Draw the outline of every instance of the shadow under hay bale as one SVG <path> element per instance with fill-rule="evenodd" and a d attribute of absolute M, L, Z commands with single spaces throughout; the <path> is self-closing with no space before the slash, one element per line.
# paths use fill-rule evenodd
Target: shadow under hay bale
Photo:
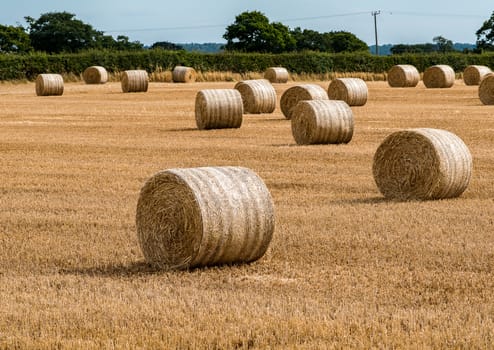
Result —
<path fill-rule="evenodd" d="M 326 91 L 320 86 L 316 84 L 302 84 L 291 87 L 284 92 L 281 97 L 280 102 L 280 107 L 282 112 L 286 119 L 291 119 L 291 117 L 293 110 L 299 101 L 310 100 L 328 100 L 328 95 Z"/>
<path fill-rule="evenodd" d="M 312 100 L 310 101 L 300 101 L 293 111 L 291 121 L 292 134 L 297 144 L 303 145 L 314 144 L 328 144 L 349 143 L 352 137 L 354 128 L 353 114 L 351 109 L 346 102 L 342 101 L 326 100 Z"/>
<path fill-rule="evenodd" d="M 124 71 L 121 82 L 121 88 L 124 93 L 139 92 L 147 92 L 148 88 L 149 79 L 148 74 L 145 70 L 128 70 Z"/>
<path fill-rule="evenodd" d="M 346 102 L 350 106 L 363 106 L 367 102 L 368 96 L 368 89 L 367 85 L 363 79 L 357 78 L 337 78 L 330 83 L 328 87 L 328 96 L 330 100 L 341 100 Z"/>
<path fill-rule="evenodd" d="M 387 80 L 390 87 L 413 87 L 417 86 L 417 85 L 420 80 L 420 74 L 415 66 L 411 65 L 395 65 L 388 71 L 387 76 Z"/>
<path fill-rule="evenodd" d="M 136 216 L 136 224 L 139 243 L 147 261 L 154 266 L 167 269 L 182 269 L 222 264 L 253 262 L 265 254 L 273 235 L 275 222 L 273 201 L 269 192 L 263 181 L 251 170 L 241 167 L 204 167 L 202 168 L 170 169 L 156 174 L 148 179 L 141 190 L 137 205 Z"/>
<path fill-rule="evenodd" d="M 426 88 L 449 88 L 453 86 L 455 81 L 455 73 L 452 67 L 448 65 L 436 65 L 428 68 L 424 71 L 423 76 L 423 81 Z"/>
<path fill-rule="evenodd" d="M 59 74 L 39 74 L 36 79 L 35 84 L 35 90 L 37 96 L 59 96 L 63 95 L 64 89 L 64 84 L 63 77 Z"/>
<path fill-rule="evenodd" d="M 105 84 L 108 80 L 108 74 L 105 68 L 100 66 L 92 66 L 87 68 L 86 68 L 83 73 L 83 80 L 84 80 L 86 84 Z"/>
<path fill-rule="evenodd" d="M 265 113 L 272 113 L 276 107 L 276 100 L 277 96 L 274 88 L 268 80 L 264 79 L 256 79 L 254 80 L 245 80 L 237 83 L 234 88 L 239 91 L 242 97 L 244 113 L 250 113 L 254 114 Z"/>
<path fill-rule="evenodd" d="M 289 74 L 286 68 L 282 67 L 271 67 L 266 70 L 264 74 L 264 78 L 268 80 L 272 83 L 287 83 L 289 78 Z"/>
<path fill-rule="evenodd" d="M 209 129 L 232 128 L 238 128 L 241 126 L 243 118 L 243 104 L 242 97 L 239 91 L 235 89 L 205 89 L 199 91 L 196 96 L 195 103 L 195 117 L 197 126 L 199 130 Z"/>
<path fill-rule="evenodd" d="M 402 200 L 425 200 L 451 198 L 460 196 L 468 186 L 472 171 L 472 157 L 467 147 L 459 137 L 452 133 L 445 130 L 424 128 L 399 131 L 391 134 L 381 143 L 374 156 L 373 163 L 373 176 L 379 190 L 386 198 Z"/>

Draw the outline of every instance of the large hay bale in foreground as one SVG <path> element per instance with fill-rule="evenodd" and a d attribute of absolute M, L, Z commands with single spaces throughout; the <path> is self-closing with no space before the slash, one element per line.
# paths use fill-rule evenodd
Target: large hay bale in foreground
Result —
<path fill-rule="evenodd" d="M 264 74 L 264 78 L 268 80 L 272 83 L 287 83 L 287 82 L 289 78 L 289 74 L 286 68 L 282 67 L 271 67 L 266 70 Z"/>
<path fill-rule="evenodd" d="M 423 79 L 424 85 L 428 88 L 449 88 L 453 86 L 455 81 L 455 73 L 452 67 L 448 65 L 436 65 L 428 68 L 424 71 L 423 75 Z"/>
<path fill-rule="evenodd" d="M 481 101 L 484 105 L 494 105 L 494 73 L 489 73 L 484 77 L 480 83 L 478 91 L 479 97 Z"/>
<path fill-rule="evenodd" d="M 270 193 L 262 180 L 251 170 L 241 167 L 205 167 L 201 168 L 171 169 L 159 172 L 147 180 L 140 192 L 136 214 L 136 224 L 139 243 L 147 261 L 155 266 L 168 269 L 180 269 L 213 265 L 255 261 L 264 255 L 272 238 L 275 222 L 274 207 Z"/>
<path fill-rule="evenodd" d="M 84 80 L 86 84 L 103 84 L 107 82 L 108 80 L 108 74 L 105 68 L 101 66 L 93 66 L 86 68 L 83 73 L 83 80 Z"/>
<path fill-rule="evenodd" d="M 172 78 L 173 82 L 187 83 L 191 83 L 196 81 L 197 74 L 194 68 L 190 67 L 182 66 L 175 66 L 172 72 Z"/>
<path fill-rule="evenodd" d="M 379 146 L 374 156 L 373 165 L 373 175 L 378 188 L 385 197 L 393 199 L 406 200 L 424 200 L 450 198 L 460 196 L 468 186 L 472 171 L 472 157 L 467 147 L 461 139 L 453 133 L 438 129 L 423 128 L 399 131 L 391 134 Z"/>
<path fill-rule="evenodd" d="M 254 114 L 265 113 L 272 113 L 276 107 L 276 91 L 269 81 L 265 79 L 256 79 L 254 80 L 245 80 L 237 83 L 234 88 L 238 90 L 242 96 L 244 113 L 250 113 Z"/>
<path fill-rule="evenodd" d="M 35 84 L 35 89 L 37 96 L 59 96 L 63 94 L 64 90 L 64 84 L 63 77 L 59 74 L 39 74 L 36 79 Z"/>
<path fill-rule="evenodd" d="M 468 65 L 463 72 L 463 78 L 465 85 L 479 85 L 484 76 L 492 72 L 490 68 L 486 66 L 478 65 Z"/>
<path fill-rule="evenodd" d="M 300 101 L 293 111 L 291 121 L 291 127 L 293 136 L 297 144 L 303 145 L 312 144 L 329 144 L 348 143 L 352 139 L 354 127 L 353 112 L 346 102 L 342 101 L 328 100 L 311 100 L 309 101 Z"/>
<path fill-rule="evenodd" d="M 291 119 L 292 112 L 295 107 L 299 101 L 310 100 L 328 100 L 328 96 L 326 91 L 320 86 L 316 84 L 302 84 L 291 87 L 284 92 L 281 97 L 280 102 L 280 106 L 283 113 L 286 119 Z"/>
<path fill-rule="evenodd" d="M 330 83 L 328 87 L 328 96 L 330 100 L 341 100 L 346 102 L 350 106 L 363 106 L 367 102 L 368 94 L 368 88 L 364 80 L 359 78 L 337 78 Z"/>
<path fill-rule="evenodd" d="M 420 80 L 420 74 L 415 66 L 409 65 L 403 64 L 405 65 L 395 65 L 388 71 L 387 76 L 387 80 L 390 87 L 413 87 L 417 86 L 417 85 Z"/>
<path fill-rule="evenodd" d="M 196 124 L 200 130 L 207 129 L 232 128 L 238 128 L 242 125 L 243 111 L 243 104 L 242 97 L 239 91 L 235 89 L 205 89 L 199 91 L 196 96 L 195 103 L 195 112 Z"/>
<path fill-rule="evenodd" d="M 147 92 L 149 79 L 148 74 L 145 70 L 128 70 L 124 72 L 121 81 L 121 88 L 124 93 L 137 92 Z"/>

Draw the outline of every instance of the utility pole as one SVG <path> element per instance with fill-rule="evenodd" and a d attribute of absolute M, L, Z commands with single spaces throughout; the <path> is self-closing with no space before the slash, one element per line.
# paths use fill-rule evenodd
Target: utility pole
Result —
<path fill-rule="evenodd" d="M 377 15 L 378 15 L 382 12 L 379 10 L 377 11 L 372 11 L 371 15 L 374 17 L 374 22 L 375 40 L 375 54 L 378 55 L 379 55 L 378 43 L 378 39 L 377 22 Z"/>

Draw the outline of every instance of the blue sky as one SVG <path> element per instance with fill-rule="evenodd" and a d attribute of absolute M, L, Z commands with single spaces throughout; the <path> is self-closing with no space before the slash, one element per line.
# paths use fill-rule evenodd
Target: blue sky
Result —
<path fill-rule="evenodd" d="M 77 18 L 108 34 L 115 36 L 122 34 L 148 45 L 158 41 L 167 41 L 178 43 L 224 42 L 223 37 L 226 26 L 234 22 L 235 16 L 244 11 L 260 10 L 272 21 L 279 21 L 292 28 L 312 29 L 321 32 L 345 30 L 351 32 L 371 46 L 374 42 L 374 25 L 372 11 L 380 11 L 377 20 L 379 44 L 416 43 L 432 42 L 433 37 L 440 35 L 454 42 L 475 43 L 476 38 L 475 33 L 494 11 L 494 4 L 493 0 L 449 1 L 416 0 L 412 1 L 388 0 L 375 1 L 285 0 L 191 0 L 173 1 L 151 0 L 4 0 L 0 12 L 0 24 L 6 25 L 25 24 L 24 17 L 29 16 L 37 18 L 43 13 L 54 11 L 67 11 L 75 14 Z"/>

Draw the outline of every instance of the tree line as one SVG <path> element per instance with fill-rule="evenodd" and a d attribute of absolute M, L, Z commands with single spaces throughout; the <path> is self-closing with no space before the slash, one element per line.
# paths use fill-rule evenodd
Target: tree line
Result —
<path fill-rule="evenodd" d="M 105 49 L 115 51 L 131 51 L 144 50 L 145 46 L 137 41 L 132 41 L 126 36 L 120 35 L 115 38 L 95 29 L 90 25 L 76 18 L 75 14 L 64 12 L 50 12 L 41 15 L 39 18 L 25 17 L 27 26 L 10 26 L 0 25 L 0 53 L 16 53 L 23 54 L 32 52 L 59 53 L 74 53 L 94 49 Z M 310 51 L 331 53 L 368 51 L 367 44 L 350 32 L 342 31 L 332 31 L 324 33 L 298 27 L 291 29 L 287 26 L 279 22 L 272 22 L 262 13 L 258 11 L 246 11 L 236 16 L 234 23 L 226 27 L 223 37 L 227 42 L 222 49 L 227 52 L 282 53 Z M 433 38 L 434 44 L 394 45 L 391 49 L 391 54 L 426 53 L 440 52 L 445 53 L 454 51 L 453 43 L 440 35 Z M 494 51 L 494 11 L 490 18 L 484 22 L 476 33 L 477 39 L 475 52 Z M 183 50 L 182 46 L 166 41 L 160 41 L 153 44 L 151 49 Z"/>

